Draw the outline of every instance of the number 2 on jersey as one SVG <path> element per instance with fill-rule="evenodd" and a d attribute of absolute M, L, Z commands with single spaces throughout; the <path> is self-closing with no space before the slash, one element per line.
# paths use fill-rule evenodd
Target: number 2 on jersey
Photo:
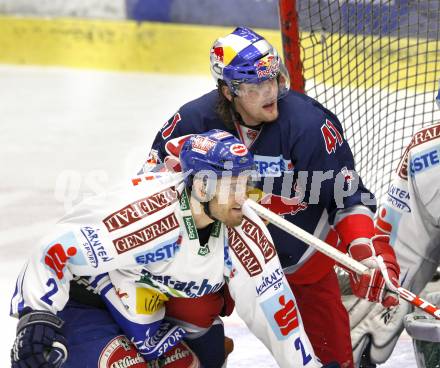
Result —
<path fill-rule="evenodd" d="M 294 343 L 296 351 L 297 350 L 301 350 L 302 357 L 303 361 L 303 366 L 307 365 L 312 359 L 311 355 L 306 353 L 304 346 L 299 336 L 295 341 Z"/>
<path fill-rule="evenodd" d="M 53 278 L 49 278 L 45 286 L 52 287 L 47 293 L 40 298 L 43 301 L 49 305 L 52 305 L 53 303 L 53 302 L 50 298 L 55 294 L 58 292 L 58 286 L 56 282 Z"/>

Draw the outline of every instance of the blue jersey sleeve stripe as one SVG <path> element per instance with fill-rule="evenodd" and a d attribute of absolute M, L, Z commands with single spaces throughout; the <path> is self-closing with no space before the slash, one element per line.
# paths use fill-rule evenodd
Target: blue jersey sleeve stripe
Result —
<path fill-rule="evenodd" d="M 109 290 L 113 288 L 113 285 L 110 283 L 102 289 L 100 293 L 101 295 L 105 295 Z"/>
<path fill-rule="evenodd" d="M 107 273 L 103 273 L 103 274 L 98 275 L 93 279 L 94 280 L 90 282 L 90 286 L 93 286 L 91 287 L 96 288 L 98 284 L 102 279 L 108 275 Z"/>
<path fill-rule="evenodd" d="M 16 284 L 16 288 L 15 288 L 13 296 L 11 300 L 10 309 L 10 315 L 18 314 L 22 311 L 24 307 L 23 286 L 25 275 L 27 270 L 28 264 L 26 264 L 26 265 L 17 279 Z M 13 307 L 16 306 L 16 309 Z"/>

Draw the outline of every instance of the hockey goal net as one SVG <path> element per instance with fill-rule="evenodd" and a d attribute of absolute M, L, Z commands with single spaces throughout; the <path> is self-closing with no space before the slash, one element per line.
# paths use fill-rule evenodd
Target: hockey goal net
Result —
<path fill-rule="evenodd" d="M 440 76 L 440 0 L 280 0 L 280 15 L 285 59 L 292 81 L 292 88 L 304 92 L 317 100 L 337 115 L 345 129 L 345 136 L 353 150 L 357 170 L 370 190 L 380 199 L 388 187 L 392 171 L 396 168 L 405 147 L 416 130 L 439 121 L 440 113 L 434 102 Z"/>

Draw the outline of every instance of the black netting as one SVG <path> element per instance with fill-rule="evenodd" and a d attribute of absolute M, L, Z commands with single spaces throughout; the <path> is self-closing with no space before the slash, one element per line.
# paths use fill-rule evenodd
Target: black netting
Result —
<path fill-rule="evenodd" d="M 300 23 L 302 56 L 307 94 L 316 99 L 338 116 L 345 128 L 345 135 L 355 155 L 356 167 L 367 186 L 380 198 L 389 184 L 391 173 L 396 167 L 403 151 L 415 131 L 440 120 L 440 113 L 434 102 L 440 76 L 440 45 L 439 40 L 440 18 L 440 0 L 296 0 Z"/>

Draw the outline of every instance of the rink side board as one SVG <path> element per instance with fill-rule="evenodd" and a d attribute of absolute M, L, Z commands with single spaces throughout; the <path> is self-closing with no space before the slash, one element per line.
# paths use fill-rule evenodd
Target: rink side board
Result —
<path fill-rule="evenodd" d="M 0 17 L 0 63 L 26 65 L 59 66 L 104 70 L 186 74 L 201 74 L 209 75 L 209 51 L 215 39 L 232 31 L 234 27 L 217 27 L 166 23 L 100 20 L 85 20 L 74 18 L 51 18 L 53 19 Z M 257 30 L 279 48 L 281 48 L 281 34 L 276 30 Z"/>
<path fill-rule="evenodd" d="M 0 16 L 0 63 L 24 65 L 59 66 L 100 70 L 153 72 L 153 73 L 209 75 L 209 50 L 214 39 L 229 33 L 233 27 L 147 22 L 79 19 L 75 18 L 27 18 Z M 436 91 L 438 87 L 438 80 L 436 60 L 440 49 L 440 41 L 430 40 L 417 44 L 416 39 L 406 38 L 381 37 L 371 35 L 329 34 L 316 35 L 302 32 L 300 38 L 303 55 L 305 76 L 306 80 L 314 76 L 316 84 L 324 82 L 328 86 L 346 87 L 353 81 L 367 89 L 374 84 L 382 89 L 387 88 L 391 90 Z M 281 51 L 281 32 L 277 30 L 256 29 Z M 335 80 L 335 74 L 332 68 L 336 65 L 343 65 L 342 80 Z M 407 73 L 408 78 L 402 78 L 402 72 Z M 415 56 L 417 48 L 419 55 Z"/>

